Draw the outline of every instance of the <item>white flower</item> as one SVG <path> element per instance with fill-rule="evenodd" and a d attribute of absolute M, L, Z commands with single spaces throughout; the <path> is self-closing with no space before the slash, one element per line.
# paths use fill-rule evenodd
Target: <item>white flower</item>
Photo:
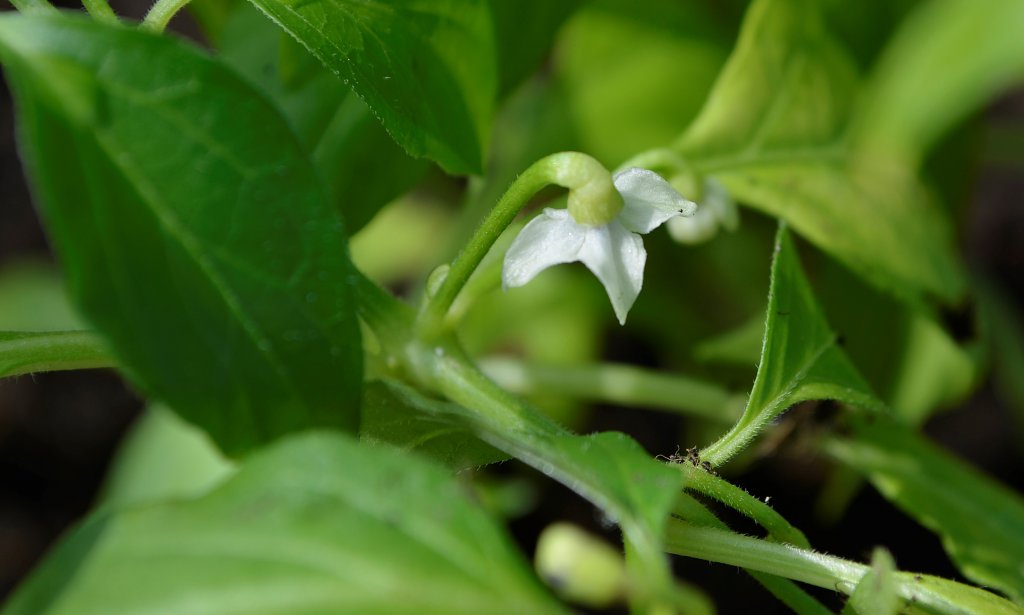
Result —
<path fill-rule="evenodd" d="M 645 169 L 629 168 L 614 175 L 613 184 L 624 202 L 615 217 L 604 224 L 579 224 L 568 209 L 546 209 L 523 228 L 506 253 L 502 274 L 504 289 L 525 285 L 544 269 L 557 264 L 579 261 L 598 277 L 605 288 L 620 324 L 624 324 L 628 312 L 641 290 L 646 254 L 640 234 L 646 234 L 674 216 L 691 216 L 696 210 L 696 204 L 684 198 L 656 173 Z"/>

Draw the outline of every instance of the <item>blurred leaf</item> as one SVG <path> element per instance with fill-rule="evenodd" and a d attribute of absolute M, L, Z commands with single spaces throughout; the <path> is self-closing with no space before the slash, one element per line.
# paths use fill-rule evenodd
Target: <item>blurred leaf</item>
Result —
<path fill-rule="evenodd" d="M 785 225 L 780 225 L 772 268 L 765 333 L 759 368 L 744 414 L 730 431 L 701 452 L 701 457 L 715 465 L 723 463 L 745 447 L 771 421 L 792 405 L 807 400 L 830 399 L 877 411 L 885 411 L 885 406 L 878 400 L 840 347 L 801 269 L 794 246 Z"/>
<path fill-rule="evenodd" d="M 544 591 L 506 537 L 482 511 L 472 505 L 446 470 L 388 448 L 371 448 L 339 435 L 317 434 L 294 437 L 252 457 L 234 476 L 208 494 L 193 501 L 149 506 L 93 519 L 73 533 L 33 575 L 4 610 L 8 615 L 218 612 L 223 613 L 350 613 L 357 614 L 430 613 L 562 613 L 562 609 Z"/>
<path fill-rule="evenodd" d="M 682 131 L 700 110 L 725 58 L 727 48 L 725 42 L 694 32 L 693 26 L 683 29 L 666 27 L 666 21 L 681 13 L 687 18 L 695 17 L 695 3 L 661 3 L 654 3 L 664 14 L 660 23 L 624 16 L 600 6 L 581 11 L 569 21 L 560 42 L 557 68 L 560 81 L 564 84 L 573 119 L 585 150 L 609 166 L 614 166 L 640 151 L 661 146 L 674 135 Z"/>
<path fill-rule="evenodd" d="M 985 336 L 991 348 L 993 363 L 993 380 L 998 392 L 1015 415 L 1018 431 L 1024 439 L 1024 319 L 1005 292 L 987 282 L 977 287 L 977 295 Z"/>
<path fill-rule="evenodd" d="M 408 389 L 398 384 L 385 381 L 373 381 L 364 386 L 363 416 L 360 428 L 360 439 L 369 442 L 385 442 L 432 458 L 457 471 L 486 465 L 505 460 L 508 456 L 481 441 L 463 425 L 451 419 L 451 414 L 465 411 L 461 409 L 446 413 L 432 411 L 426 414 L 421 409 L 423 397 L 408 394 Z M 435 400 L 435 404 L 445 404 Z"/>
<path fill-rule="evenodd" d="M 69 302 L 59 273 L 52 265 L 35 262 L 17 262 L 5 266 L 0 272 L 0 329 L 15 331 L 64 331 L 83 329 L 84 325 Z"/>
<path fill-rule="evenodd" d="M 703 111 L 676 146 L 698 169 L 719 179 L 737 200 L 789 221 L 794 229 L 880 286 L 911 300 L 925 292 L 952 302 L 964 289 L 964 275 L 953 248 L 949 226 L 921 186 L 903 170 L 855 167 L 850 161 L 848 130 L 860 82 L 852 61 L 825 29 L 810 0 L 759 0 L 750 7 L 737 47 L 718 80 Z"/>
<path fill-rule="evenodd" d="M 853 437 L 828 441 L 826 450 L 841 461 L 863 473 L 884 496 L 918 521 L 941 536 L 945 548 L 965 576 L 982 585 L 999 589 L 1019 603 L 1024 599 L 1024 498 L 938 448 L 908 428 L 878 415 L 869 420 L 853 420 Z"/>
<path fill-rule="evenodd" d="M 868 156 L 883 156 L 885 162 L 918 164 L 926 151 L 957 121 L 1015 83 L 1024 82 L 1024 6 L 1019 0 L 936 0 L 920 4 L 896 34 L 881 59 L 867 96 L 861 126 Z"/>
<path fill-rule="evenodd" d="M 274 108 L 233 73 L 181 41 L 67 16 L 32 18 L 7 14 L 0 18 L 0 50 L 16 88 L 22 141 L 36 193 L 65 266 L 72 296 L 106 341 L 119 364 L 137 384 L 210 433 L 220 448 L 238 454 L 289 432 L 316 427 L 356 429 L 362 376 L 360 335 L 354 311 L 351 271 L 342 224 L 321 193 L 315 172 Z"/>
<path fill-rule="evenodd" d="M 309 152 L 343 217 L 350 234 L 358 231 L 386 204 L 411 188 L 422 176 L 428 165 L 426 161 L 412 158 L 392 139 L 355 93 L 328 71 L 301 46 L 274 26 L 267 18 L 247 3 L 238 5 L 225 25 L 220 48 L 222 57 L 254 82 L 278 105 Z"/>
<path fill-rule="evenodd" d="M 14 332 L 0 331 L 0 378 L 36 372 L 81 369 L 112 366 L 113 360 L 110 354 L 97 337 L 91 333 L 78 331 L 66 332 Z"/>
<path fill-rule="evenodd" d="M 555 35 L 566 19 L 583 4 L 585 0 L 561 0 L 554 2 L 547 0 L 489 0 L 493 16 L 500 81 L 498 91 L 500 99 L 512 91 L 540 66 L 552 45 Z"/>
<path fill-rule="evenodd" d="M 876 548 L 871 561 L 871 569 L 861 578 L 842 611 L 843 615 L 896 615 L 899 611 L 901 602 L 898 593 L 898 582 L 895 576 L 896 570 L 895 562 L 890 554 L 884 548 Z"/>
<path fill-rule="evenodd" d="M 760 315 L 723 334 L 703 341 L 694 347 L 693 354 L 700 362 L 727 363 L 742 365 L 756 365 L 759 357 L 764 335 L 765 326 L 764 317 Z"/>
<path fill-rule="evenodd" d="M 431 158 L 452 174 L 480 173 L 494 109 L 497 75 L 490 8 L 487 0 L 421 0 L 400 2 L 341 0 L 309 3 L 301 0 L 252 0 L 254 4 L 294 37 L 364 100 L 395 140 L 412 155 Z"/>
<path fill-rule="evenodd" d="M 833 327 L 845 340 L 845 351 L 871 385 L 873 391 L 897 414 L 911 423 L 919 424 L 940 409 L 951 407 L 965 399 L 984 375 L 983 356 L 979 343 L 973 340 L 957 342 L 934 315 L 909 307 L 892 296 L 870 286 L 848 269 L 830 259 L 820 259 L 815 262 L 817 296 L 824 308 Z"/>
<path fill-rule="evenodd" d="M 205 433 L 184 422 L 168 409 L 156 405 L 148 408 L 132 427 L 120 446 L 101 491 L 96 508 L 109 511 L 118 510 L 142 504 L 181 499 L 190 499 L 204 494 L 233 474 L 235 468 L 216 448 Z"/>

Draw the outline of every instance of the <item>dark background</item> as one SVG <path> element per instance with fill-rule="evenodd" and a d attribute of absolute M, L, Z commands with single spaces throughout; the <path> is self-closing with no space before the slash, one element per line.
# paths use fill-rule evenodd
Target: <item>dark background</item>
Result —
<path fill-rule="evenodd" d="M 112 370 L 40 374 L 0 381 L 0 598 L 12 590 L 62 532 L 87 512 L 119 441 L 143 405 Z M 785 447 L 755 464 L 736 480 L 755 495 L 772 497 L 772 504 L 793 523 L 805 530 L 818 550 L 866 560 L 875 544 L 887 545 L 902 568 L 959 578 L 936 537 L 895 509 L 871 489 L 864 489 L 838 525 L 824 528 L 808 510 L 824 477 L 825 465 L 808 452 Z M 1024 192 L 1024 173 L 1018 156 L 1017 166 L 992 160 L 978 168 L 959 233 L 963 251 L 974 270 L 1001 283 L 1021 308 L 1024 304 L 1024 213 L 1020 200 Z M 964 406 L 934 418 L 926 428 L 932 438 L 1018 490 L 1024 491 L 1024 457 L 1014 413 L 1001 401 L 990 385 L 983 386 Z M 28 192 L 15 145 L 11 100 L 5 84 L 0 85 L 0 272 L 10 263 L 27 260 L 53 260 Z M 786 612 L 782 606 L 765 599 L 764 591 L 737 568 L 675 558 L 679 575 L 709 590 L 722 613 L 747 612 Z M 525 551 L 531 553 L 538 531 L 553 520 L 567 518 L 606 534 L 592 508 L 552 481 L 536 481 L 538 508 L 511 524 Z M 601 408 L 591 430 L 618 429 L 632 434 L 651 452 L 671 452 L 677 446 L 678 419 L 661 413 Z M 1009 123 L 1024 124 L 1024 91 L 1004 96 L 978 118 L 998 139 L 998 127 Z M 643 362 L 643 349 L 617 338 L 606 352 L 611 359 Z M 144 12 L 140 4 L 119 4 L 119 13 L 138 17 Z M 495 470 L 505 475 L 524 472 L 520 467 L 506 463 Z M 725 517 L 739 529 L 757 533 L 740 518 Z M 818 591 L 819 597 L 838 605 L 835 594 Z M 194 33 L 194 29 L 179 17 L 174 26 Z M 800 418 L 799 409 L 790 413 L 795 421 Z"/>

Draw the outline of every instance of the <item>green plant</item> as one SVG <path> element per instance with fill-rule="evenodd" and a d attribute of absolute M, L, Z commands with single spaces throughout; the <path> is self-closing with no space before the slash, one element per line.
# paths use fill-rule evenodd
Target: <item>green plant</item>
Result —
<path fill-rule="evenodd" d="M 993 307 L 985 322 L 1013 321 L 965 270 L 929 155 L 954 123 L 1024 75 L 1024 5 L 1014 0 L 936 0 L 884 11 L 805 0 L 718 3 L 719 11 L 745 14 L 733 49 L 728 23 L 705 2 L 597 3 L 494 0 L 253 1 L 197 0 L 193 7 L 213 52 L 161 32 L 186 1 L 159 0 L 140 25 L 121 22 L 103 0 L 86 1 L 89 17 L 56 11 L 44 0 L 18 0 L 17 13 L 0 14 L 0 58 L 15 92 L 23 160 L 72 297 L 89 331 L 0 332 L 0 375 L 113 366 L 155 405 L 114 468 L 105 498 L 13 595 L 5 612 L 544 613 L 568 610 L 557 594 L 595 609 L 622 603 L 641 613 L 710 613 L 714 607 L 699 587 L 672 576 L 666 552 L 741 567 L 797 613 L 829 612 L 801 583 L 849 595 L 844 612 L 1019 613 L 1024 596 L 1024 499 L 929 443 L 916 429 L 931 413 L 968 395 L 984 375 L 987 340 L 958 344 L 938 316 L 973 297 Z M 788 407 L 818 400 L 839 402 L 838 416 L 809 430 L 813 447 L 836 462 L 825 506 L 836 515 L 863 479 L 936 534 L 965 577 L 984 588 L 899 570 L 884 548 L 867 565 L 815 552 L 803 531 L 723 476 Z M 502 530 L 496 508 L 472 503 L 455 474 L 512 457 L 586 498 L 621 530 L 624 555 L 562 525 L 544 535 L 536 566 L 553 591 L 541 584 Z M 682 414 L 694 428 L 668 460 L 656 459 L 622 432 L 576 435 L 580 399 L 659 407 Z M 631 322 L 670 363 L 701 369 L 700 379 L 593 361 L 608 311 L 597 286 L 577 269 L 540 270 L 579 259 L 602 281 L 621 324 L 645 286 Z M 723 386 L 714 358 L 759 367 L 747 400 Z M 764 537 L 736 533 L 715 513 L 729 508 L 755 521 Z M 453 176 L 473 175 L 458 213 L 437 206 L 459 188 L 430 164 Z M 806 240 L 822 280 L 820 292 L 804 273 L 794 234 Z M 766 220 L 778 218 L 765 307 Z M 558 33 L 557 76 L 534 76 Z M 541 200 L 553 208 L 520 228 L 516 217 Z M 656 228 L 666 221 L 676 239 L 712 242 L 698 249 L 671 243 Z M 417 287 L 400 300 L 381 285 L 405 279 Z M 754 210 L 740 226 L 734 202 Z M 659 261 L 645 262 L 644 232 Z M 520 356 L 496 356 L 513 339 Z M 469 481 L 486 502 L 486 480 Z"/>

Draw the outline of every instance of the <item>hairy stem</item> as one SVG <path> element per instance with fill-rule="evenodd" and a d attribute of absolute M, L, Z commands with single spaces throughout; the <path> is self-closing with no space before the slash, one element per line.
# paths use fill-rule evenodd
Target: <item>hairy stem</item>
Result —
<path fill-rule="evenodd" d="M 677 519 L 671 519 L 666 534 L 666 545 L 669 553 L 745 568 L 837 591 L 847 595 L 852 593 L 863 576 L 870 570 L 870 566 L 792 546 L 750 537 L 711 527 L 699 527 Z M 987 591 L 936 577 L 906 572 L 895 573 L 898 596 L 914 607 L 913 612 L 1000 615 L 1020 614 L 1020 609 L 1016 605 Z"/>
<path fill-rule="evenodd" d="M 114 23 L 118 22 L 118 17 L 107 2 L 107 0 L 82 0 L 82 4 L 86 10 L 91 16 L 99 21 L 110 23 Z"/>
<path fill-rule="evenodd" d="M 685 476 L 685 488 L 695 491 L 722 503 L 753 520 L 767 530 L 774 540 L 806 548 L 810 546 L 804 534 L 768 505 L 740 488 L 698 466 L 685 462 L 676 465 Z"/>
<path fill-rule="evenodd" d="M 183 8 L 191 1 L 189 0 L 158 0 L 146 14 L 140 27 L 155 32 L 163 32 L 171 19 Z"/>

